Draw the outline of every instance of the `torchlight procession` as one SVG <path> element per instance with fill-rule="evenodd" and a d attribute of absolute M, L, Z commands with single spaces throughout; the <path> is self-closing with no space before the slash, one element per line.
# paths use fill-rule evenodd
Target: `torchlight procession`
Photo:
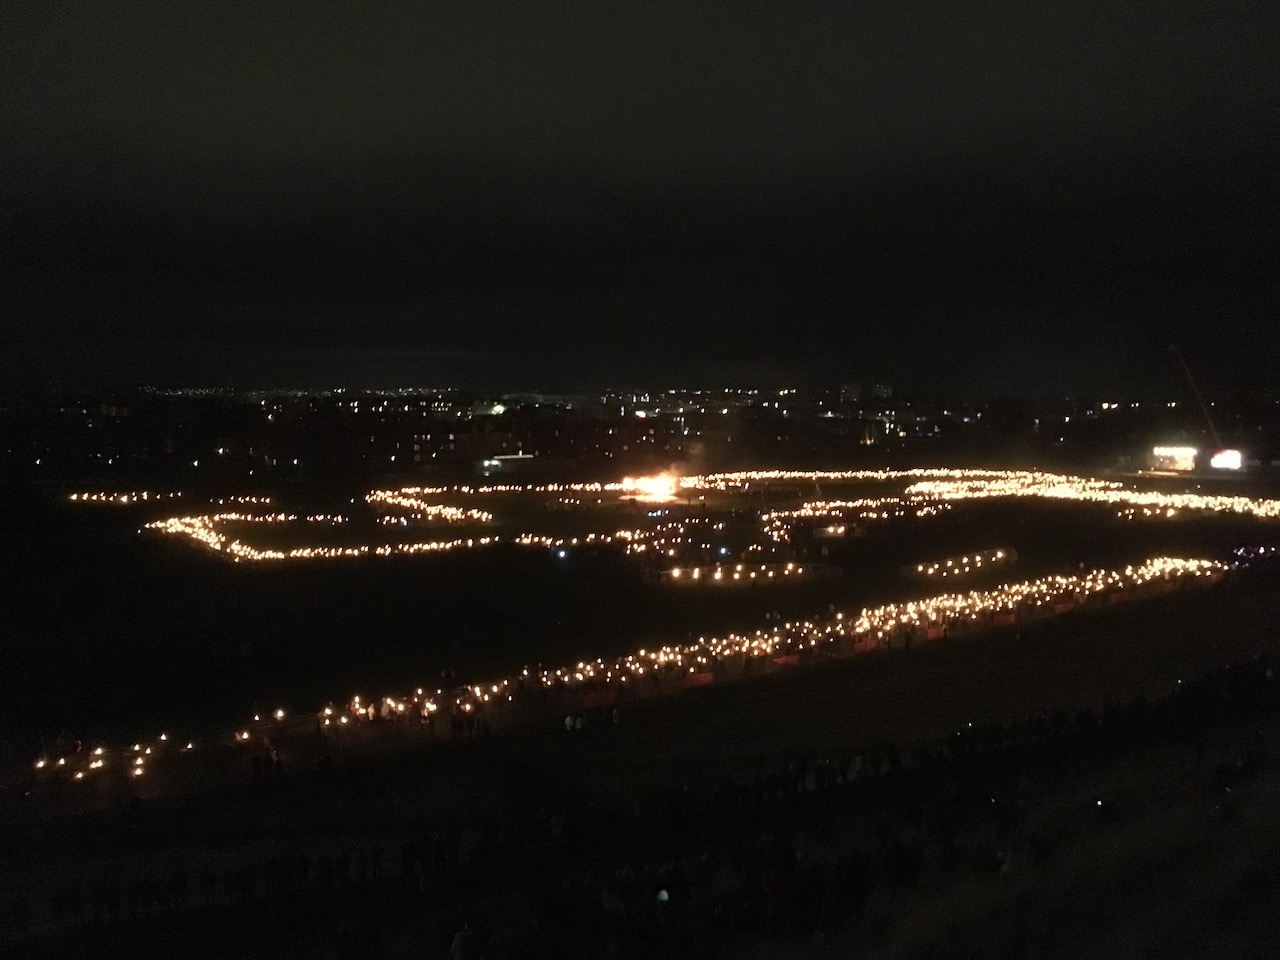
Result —
<path fill-rule="evenodd" d="M 805 566 L 789 562 L 784 564 L 754 564 L 715 565 L 705 568 L 695 566 L 690 568 L 674 567 L 665 572 L 672 582 L 690 583 L 709 582 L 717 584 L 749 583 L 755 581 L 763 581 L 779 577 L 798 577 L 804 574 Z"/>
<path fill-rule="evenodd" d="M 1159 556 L 1136 566 L 1047 576 L 981 590 L 945 593 L 908 601 L 780 623 L 749 633 L 735 633 L 557 668 L 516 674 L 478 684 L 363 700 L 352 696 L 344 707 L 326 706 L 312 718 L 322 730 L 339 730 L 364 721 L 483 713 L 515 700 L 528 687 L 614 698 L 621 687 L 661 677 L 697 687 L 755 662 L 784 667 L 809 654 L 848 655 L 942 639 L 953 632 L 1011 625 L 1023 618 L 1061 614 L 1095 598 L 1122 601 L 1144 590 L 1162 592 L 1189 583 L 1219 581 L 1227 572 L 1276 555 L 1275 546 L 1236 549 L 1232 562 Z M 610 494 L 640 502 L 670 503 L 682 492 L 746 492 L 752 485 L 906 481 L 902 495 L 850 500 L 807 500 L 797 509 L 760 509 L 754 514 L 764 540 L 786 544 L 796 524 L 828 520 L 843 535 L 843 522 L 929 517 L 959 500 L 1002 497 L 1038 497 L 1107 505 L 1152 516 L 1197 510 L 1268 520 L 1280 517 L 1280 501 L 1193 494 L 1166 494 L 1128 489 L 1119 483 L 1034 472 L 923 470 L 822 472 L 762 471 L 682 477 L 629 478 L 621 483 L 416 487 L 370 491 L 367 502 L 424 522 L 494 524 L 492 511 L 443 503 L 431 498 L 530 493 Z M 664 519 L 670 510 L 656 510 L 651 527 L 569 537 L 507 533 L 418 542 L 266 549 L 230 538 L 225 528 L 231 524 L 334 526 L 350 522 L 341 515 L 231 512 L 175 517 L 146 524 L 144 529 L 185 538 L 239 562 L 401 555 L 483 547 L 500 542 L 544 548 L 618 544 L 627 552 L 672 559 L 687 549 L 713 553 L 726 524 L 709 517 Z M 143 777 L 153 756 L 223 743 L 252 743 L 286 720 L 280 708 L 232 732 L 178 746 L 163 732 L 155 741 L 36 760 L 36 770 L 82 782 L 106 768 L 127 768 L 131 777 Z M 775 582 L 804 575 L 807 565 L 795 562 L 676 563 L 662 572 L 669 583 Z M 1011 562 L 1015 552 L 1002 548 L 916 564 L 907 572 L 923 578 L 951 577 Z M 69 496 L 76 503 L 124 505 L 182 496 L 178 494 L 89 492 Z M 268 503 L 268 498 L 228 497 L 219 502 Z M 394 512 L 379 518 L 379 523 L 400 523 Z"/>
<path fill-rule="evenodd" d="M 750 633 L 733 633 L 720 637 L 703 637 L 685 645 L 666 645 L 608 661 L 602 658 L 532 674 L 527 666 L 518 674 L 432 693 L 418 686 L 413 693 L 364 700 L 358 694 L 345 701 L 346 707 L 325 706 L 312 718 L 321 729 L 340 729 L 360 722 L 478 713 L 508 704 L 534 684 L 550 691 L 587 694 L 612 701 L 623 684 L 662 677 L 696 687 L 715 680 L 716 675 L 754 661 L 780 667 L 798 662 L 804 654 L 851 655 L 942 638 L 955 630 L 1011 625 L 1020 617 L 1063 613 L 1097 596 L 1123 597 L 1151 583 L 1174 589 L 1182 582 L 1216 582 L 1231 570 L 1276 553 L 1274 546 L 1239 550 L 1232 564 L 1214 560 L 1158 557 L 1137 566 L 1046 577 L 963 593 L 946 593 L 911 601 L 781 623 Z M 83 782 L 91 774 L 114 767 L 128 769 L 130 777 L 144 776 L 152 757 L 171 751 L 182 753 L 229 742 L 247 744 L 261 740 L 286 720 L 284 709 L 254 715 L 250 725 L 175 748 L 165 732 L 154 741 L 119 747 L 99 746 L 88 752 L 59 757 L 43 756 L 33 764 L 37 771 L 70 773 L 74 782 Z"/>
<path fill-rule="evenodd" d="M 371 491 L 366 498 L 369 504 L 407 512 L 406 516 L 388 512 L 377 522 L 390 526 L 419 522 L 490 524 L 496 519 L 490 511 L 435 502 L 427 497 L 470 497 L 490 494 L 583 492 L 615 494 L 641 502 L 665 503 L 675 499 L 679 491 L 744 491 L 753 484 L 909 481 L 901 496 L 845 500 L 808 500 L 797 509 L 760 511 L 758 518 L 763 534 L 776 543 L 786 543 L 796 522 L 817 519 L 876 521 L 907 516 L 928 517 L 956 502 L 981 498 L 1028 497 L 1101 504 L 1142 511 L 1143 516 L 1172 516 L 1181 511 L 1217 513 L 1273 520 L 1280 516 L 1280 501 L 1187 493 L 1171 494 L 1130 489 L 1118 482 L 1033 472 L 919 469 L 900 471 L 756 471 L 675 478 L 670 476 L 628 478 L 620 483 L 419 487 Z M 305 560 L 418 554 L 482 547 L 501 542 L 552 548 L 621 541 L 638 549 L 652 534 L 640 528 L 568 538 L 534 533 L 498 534 L 423 541 L 342 546 L 303 546 L 285 550 L 256 547 L 228 537 L 218 529 L 229 523 L 284 523 L 299 520 L 292 515 L 220 514 L 176 517 L 147 524 L 145 528 L 169 535 L 180 535 L 237 561 Z M 130 502 L 111 498 L 133 494 L 79 494 L 80 502 Z M 343 518 L 310 516 L 306 522 L 341 523 Z M 839 522 L 829 531 L 844 533 Z"/>
<path fill-rule="evenodd" d="M 124 506 L 182 498 L 184 493 L 178 491 L 86 491 L 69 493 L 67 499 L 71 502 L 79 503 L 106 504 Z M 271 503 L 270 496 L 237 495 L 211 498 L 208 502 L 214 505 L 247 504 L 261 505 Z"/>
<path fill-rule="evenodd" d="M 420 488 L 408 487 L 398 491 L 376 490 L 367 495 L 366 500 L 372 504 L 383 504 L 411 511 L 410 517 L 415 520 L 443 521 L 449 523 L 475 522 L 482 523 L 492 520 L 494 515 L 484 510 L 463 508 L 428 502 L 417 496 L 422 492 Z M 381 523 L 403 522 L 404 517 L 385 516 L 379 519 Z"/>
<path fill-rule="evenodd" d="M 918 564 L 907 572 L 919 577 L 953 577 L 977 571 L 985 567 L 989 569 L 1016 559 L 1016 552 L 1009 550 L 994 550 Z"/>
<path fill-rule="evenodd" d="M 179 492 L 161 492 L 145 491 L 97 491 L 75 492 L 68 495 L 68 500 L 72 502 L 85 503 L 119 505 L 126 505 L 180 498 L 183 495 Z"/>

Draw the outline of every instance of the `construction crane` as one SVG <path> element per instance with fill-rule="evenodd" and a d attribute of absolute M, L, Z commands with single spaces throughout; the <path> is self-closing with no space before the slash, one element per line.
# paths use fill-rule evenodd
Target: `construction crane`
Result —
<path fill-rule="evenodd" d="M 1214 421 L 1207 405 L 1192 373 L 1181 352 L 1176 344 L 1171 344 L 1169 349 L 1178 361 L 1190 385 L 1208 427 L 1215 449 L 1221 449 L 1223 445 Z"/>

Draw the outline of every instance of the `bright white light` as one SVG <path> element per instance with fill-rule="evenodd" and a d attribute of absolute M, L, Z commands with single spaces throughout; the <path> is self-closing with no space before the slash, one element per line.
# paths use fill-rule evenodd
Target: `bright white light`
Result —
<path fill-rule="evenodd" d="M 1215 469 L 1238 470 L 1242 468 L 1242 453 L 1238 450 L 1227 449 L 1218 451 L 1213 454 L 1210 460 L 1210 466 Z"/>

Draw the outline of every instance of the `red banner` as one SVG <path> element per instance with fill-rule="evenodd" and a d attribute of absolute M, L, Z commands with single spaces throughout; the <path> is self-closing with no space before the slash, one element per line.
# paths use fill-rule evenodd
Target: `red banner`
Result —
<path fill-rule="evenodd" d="M 690 673 L 685 675 L 684 680 L 685 687 L 702 687 L 710 685 L 714 682 L 714 674 L 707 672 L 705 673 Z"/>
<path fill-rule="evenodd" d="M 788 654 L 779 656 L 772 657 L 772 662 L 778 666 L 789 666 L 798 664 L 800 659 L 798 654 Z"/>

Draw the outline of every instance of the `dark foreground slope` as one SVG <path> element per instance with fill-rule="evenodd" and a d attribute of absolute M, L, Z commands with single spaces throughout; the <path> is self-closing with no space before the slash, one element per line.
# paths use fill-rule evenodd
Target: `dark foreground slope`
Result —
<path fill-rule="evenodd" d="M 213 792 L 97 810 L 13 805 L 5 817 L 7 956 L 435 956 L 466 955 L 462 926 L 472 927 L 473 957 L 883 956 L 887 957 L 1276 956 L 1271 918 L 1280 902 L 1280 776 L 1270 762 L 1280 743 L 1280 683 L 1268 653 L 1277 640 L 1275 569 L 1258 569 L 1208 592 L 1197 591 L 914 650 L 797 668 L 768 678 L 633 704 L 618 718 L 591 716 L 583 730 L 568 733 L 555 717 L 464 742 L 370 744 L 323 765 L 240 779 Z"/>

